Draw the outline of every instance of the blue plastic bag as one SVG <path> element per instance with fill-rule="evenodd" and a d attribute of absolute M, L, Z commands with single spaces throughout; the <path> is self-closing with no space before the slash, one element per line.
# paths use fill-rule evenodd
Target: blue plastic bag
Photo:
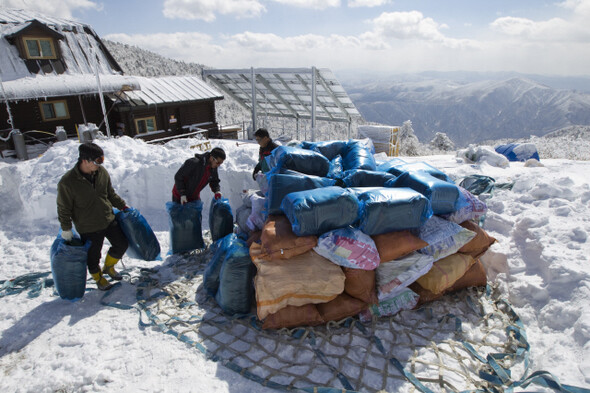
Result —
<path fill-rule="evenodd" d="M 348 145 L 348 141 L 331 141 L 309 142 L 306 141 L 301 143 L 301 148 L 315 151 L 320 153 L 324 156 L 331 161 L 339 155 L 342 156 L 346 151 Z"/>
<path fill-rule="evenodd" d="M 268 176 L 269 185 L 266 202 L 266 206 L 267 214 L 283 214 L 281 208 L 281 204 L 285 196 L 290 193 L 295 192 L 331 186 L 335 184 L 335 180 L 323 177 L 313 176 L 289 171 L 289 174 L 276 173 Z"/>
<path fill-rule="evenodd" d="M 353 189 L 357 194 L 360 207 L 360 215 L 358 227 L 365 233 L 369 235 L 374 235 L 413 228 L 417 228 L 424 224 L 432 215 L 432 209 L 429 200 L 420 193 L 409 188 L 371 188 L 365 191 L 361 189 Z"/>
<path fill-rule="evenodd" d="M 404 172 L 424 172 L 429 174 L 434 177 L 447 182 L 454 184 L 453 180 L 444 172 L 436 168 L 425 162 L 415 162 L 411 163 L 403 163 L 389 167 L 386 171 L 396 176 L 398 176 Z"/>
<path fill-rule="evenodd" d="M 459 189 L 455 184 L 444 181 L 434 177 L 427 173 L 418 171 L 419 172 L 403 172 L 397 178 L 386 183 L 386 187 L 408 187 L 419 192 L 430 200 L 433 214 L 438 215 L 449 214 L 458 210 L 461 199 L 461 193 Z"/>
<path fill-rule="evenodd" d="M 160 260 L 160 245 L 153 231 L 145 218 L 140 213 L 136 208 L 130 208 L 124 211 L 116 211 L 115 216 L 117 221 L 128 240 L 129 246 L 127 253 L 130 257 L 149 261 Z"/>
<path fill-rule="evenodd" d="M 291 223 L 293 231 L 297 236 L 320 235 L 331 230 L 348 226 L 354 223 L 358 218 L 358 201 L 355 195 L 348 190 L 335 186 L 291 193 L 286 196 L 281 204 L 281 208 Z"/>
<path fill-rule="evenodd" d="M 182 204 L 174 202 L 166 202 L 166 208 L 169 216 L 170 236 L 170 248 L 172 254 L 181 253 L 204 248 L 204 242 L 202 236 L 201 224 L 202 214 L 202 202 L 198 200 Z"/>
<path fill-rule="evenodd" d="M 343 162 L 343 170 L 345 171 L 353 169 L 363 169 L 372 171 L 376 170 L 376 163 L 371 149 L 360 141 L 356 140 L 349 140 L 346 150 L 342 156 Z"/>
<path fill-rule="evenodd" d="M 222 264 L 234 238 L 235 234 L 230 234 L 214 242 L 211 246 L 212 256 L 205 268 L 203 275 L 203 286 L 209 296 L 214 297 L 217 293 L 219 286 L 219 277 Z"/>
<path fill-rule="evenodd" d="M 86 285 L 87 263 L 87 255 L 91 242 L 89 241 L 83 244 L 80 239 L 76 234 L 73 241 L 69 244 L 61 237 L 61 230 L 53 243 L 50 252 L 51 269 L 56 289 L 59 295 L 62 299 L 75 300 L 82 298 L 85 292 Z M 77 243 L 81 245 L 72 245 Z"/>
<path fill-rule="evenodd" d="M 358 170 L 351 170 L 346 172 L 343 180 L 345 187 L 383 187 L 387 181 L 395 179 L 395 176 L 386 172 L 380 171 Z"/>
<path fill-rule="evenodd" d="M 242 314 L 246 314 L 250 312 L 254 295 L 254 291 L 253 280 L 255 269 L 249 254 L 249 249 L 245 241 L 238 238 L 235 234 L 226 236 L 230 238 L 227 250 L 219 272 L 219 287 L 215 299 L 223 311 L 229 315 Z"/>
<path fill-rule="evenodd" d="M 328 159 L 318 152 L 289 146 L 279 146 L 272 151 L 271 155 L 267 157 L 271 170 L 274 168 L 294 170 L 306 174 L 324 177 L 328 174 L 330 167 L 330 163 Z"/>
<path fill-rule="evenodd" d="M 233 216 L 230 204 L 228 198 L 221 198 L 219 199 L 212 199 L 209 212 L 209 226 L 212 240 L 215 241 L 224 237 L 233 232 Z"/>
<path fill-rule="evenodd" d="M 525 161 L 529 159 L 535 159 L 539 161 L 540 159 L 536 146 L 532 143 L 524 143 L 520 144 L 516 143 L 512 143 L 510 144 L 506 144 L 495 147 L 495 151 L 500 154 L 504 155 L 510 161 L 516 162 L 521 161 Z"/>

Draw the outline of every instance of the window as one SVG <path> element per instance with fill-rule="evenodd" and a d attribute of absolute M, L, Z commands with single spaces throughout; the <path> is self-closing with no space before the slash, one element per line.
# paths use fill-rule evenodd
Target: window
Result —
<path fill-rule="evenodd" d="M 25 45 L 27 58 L 32 59 L 55 59 L 57 58 L 55 50 L 54 45 L 53 39 L 49 38 L 23 38 Z"/>
<path fill-rule="evenodd" d="M 152 117 L 140 118 L 135 119 L 135 123 L 137 132 L 139 134 L 141 134 L 154 131 L 156 130 L 156 123 L 155 118 L 153 115 Z"/>
<path fill-rule="evenodd" d="M 67 105 L 66 101 L 50 101 L 46 102 L 39 102 L 42 116 L 44 121 L 49 121 L 69 118 L 69 114 Z"/>

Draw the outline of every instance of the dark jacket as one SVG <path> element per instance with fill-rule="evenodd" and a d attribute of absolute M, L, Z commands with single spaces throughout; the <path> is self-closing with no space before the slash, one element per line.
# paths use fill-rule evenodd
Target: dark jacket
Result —
<path fill-rule="evenodd" d="M 186 160 L 176 173 L 174 177 L 175 183 L 173 190 L 173 200 L 179 202 L 180 196 L 185 195 L 188 201 L 200 199 L 200 192 L 204 186 L 208 183 L 213 193 L 220 191 L 218 172 L 217 168 L 210 168 L 210 175 L 206 182 L 201 182 L 203 176 L 206 172 L 206 168 L 209 164 L 210 152 L 202 154 L 195 154 L 195 157 Z"/>
<path fill-rule="evenodd" d="M 106 169 L 100 165 L 94 176 L 94 184 L 84 176 L 77 165 L 64 175 L 58 183 L 57 204 L 58 219 L 63 230 L 71 230 L 73 221 L 78 233 L 90 233 L 104 230 L 115 218 L 112 208 L 124 209 L 126 203 L 113 189 L 110 177 Z"/>
<path fill-rule="evenodd" d="M 271 140 L 273 139 L 270 139 L 269 143 L 264 147 L 260 147 L 259 152 L 259 161 L 255 167 L 253 173 L 255 174 L 262 170 L 263 170 L 263 161 L 266 157 L 270 155 L 273 150 L 279 146 Z"/>

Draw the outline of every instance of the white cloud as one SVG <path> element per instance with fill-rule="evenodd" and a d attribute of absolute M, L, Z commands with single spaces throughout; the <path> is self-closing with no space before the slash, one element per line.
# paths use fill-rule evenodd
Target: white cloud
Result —
<path fill-rule="evenodd" d="M 349 0 L 348 3 L 348 7 L 354 8 L 357 7 L 374 7 L 381 6 L 387 4 L 391 2 L 390 0 Z"/>
<path fill-rule="evenodd" d="M 568 20 L 560 18 L 554 18 L 544 21 L 534 21 L 530 19 L 511 17 L 497 18 L 490 26 L 494 30 L 510 37 L 520 39 L 526 42 L 543 42 L 547 43 L 554 42 L 588 42 L 590 39 L 590 27 L 587 19 L 577 21 L 576 19 Z"/>
<path fill-rule="evenodd" d="M 32 10 L 51 16 L 69 19 L 75 19 L 73 15 L 73 11 L 90 9 L 95 10 L 101 10 L 103 6 L 91 0 L 25 0 L 3 0 L 2 5 L 7 8 L 12 8 Z"/>
<path fill-rule="evenodd" d="M 244 18 L 257 17 L 266 11 L 265 7 L 259 0 L 166 0 L 164 3 L 163 13 L 165 17 L 172 19 L 202 20 L 211 22 L 215 20 L 217 14 L 226 15 L 232 15 L 238 18 Z"/>
<path fill-rule="evenodd" d="M 339 0 L 272 0 L 272 1 L 286 5 L 294 6 L 304 8 L 314 9 L 321 10 L 332 7 L 340 7 L 341 1 Z"/>

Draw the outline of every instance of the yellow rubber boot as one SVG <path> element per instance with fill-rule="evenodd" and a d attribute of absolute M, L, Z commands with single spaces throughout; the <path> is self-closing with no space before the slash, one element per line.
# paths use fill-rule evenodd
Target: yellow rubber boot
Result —
<path fill-rule="evenodd" d="M 109 283 L 103 275 L 102 272 L 96 272 L 98 273 L 93 273 L 91 274 L 92 278 L 96 281 L 98 289 L 101 290 L 105 291 L 111 288 L 112 288 L 113 285 Z"/>
<path fill-rule="evenodd" d="M 107 274 L 114 280 L 122 280 L 122 276 L 115 270 L 114 266 L 118 263 L 119 259 L 114 258 L 108 254 L 107 255 L 105 261 L 104 267 L 102 271 L 103 274 Z"/>

